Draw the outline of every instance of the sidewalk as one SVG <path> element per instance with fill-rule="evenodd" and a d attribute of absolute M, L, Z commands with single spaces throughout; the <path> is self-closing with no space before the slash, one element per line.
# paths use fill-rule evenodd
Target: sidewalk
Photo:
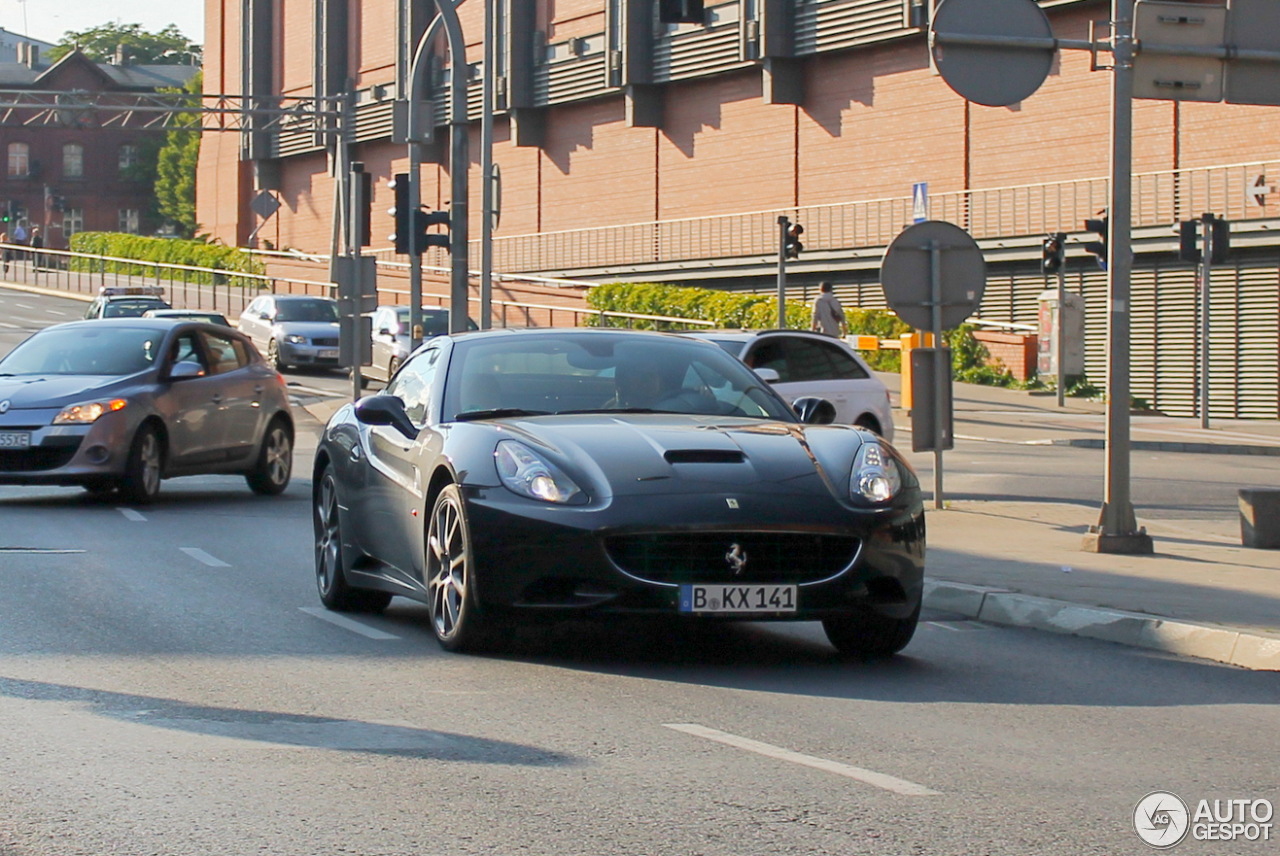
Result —
<path fill-rule="evenodd" d="M 1105 438 L 1105 408 L 1102 403 L 1068 397 L 1063 408 L 1057 408 L 1056 396 L 1002 388 L 956 383 L 953 388 L 956 439 L 1018 445 L 1067 445 L 1102 449 Z M 1173 417 L 1135 411 L 1131 419 L 1131 437 L 1134 451 L 1145 451 L 1280 456 L 1280 420 L 1241 420 L 1213 419 L 1209 430 L 1202 429 L 1198 419 Z M 896 407 L 894 411 L 895 429 L 903 434 L 899 442 L 905 446 L 909 440 L 911 425 L 907 412 Z M 889 388 L 895 405 L 900 402 L 900 374 L 876 373 Z"/>

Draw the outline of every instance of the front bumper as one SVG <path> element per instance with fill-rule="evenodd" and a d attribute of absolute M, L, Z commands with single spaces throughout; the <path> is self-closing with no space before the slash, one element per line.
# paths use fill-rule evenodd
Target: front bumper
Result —
<path fill-rule="evenodd" d="M 907 492 L 889 509 L 853 512 L 828 497 L 788 494 L 703 494 L 615 498 L 603 507 L 552 506 L 522 499 L 502 488 L 464 488 L 470 526 L 477 595 L 482 608 L 562 615 L 567 612 L 679 615 L 680 583 L 730 584 L 797 584 L 798 600 L 796 612 L 737 614 L 714 617 L 741 620 L 816 620 L 869 606 L 892 618 L 908 617 L 919 603 L 923 586 L 925 539 L 923 508 L 918 491 Z M 762 546 L 772 539 L 795 553 L 825 567 L 798 568 L 774 556 L 774 569 L 735 574 L 723 556 L 737 542 L 758 558 L 770 555 Z M 616 549 L 620 540 L 634 545 L 637 541 L 668 544 L 664 554 L 672 565 L 657 572 L 651 564 L 646 570 L 632 562 L 636 554 Z M 805 551 L 796 546 L 821 540 L 837 545 L 835 549 Z M 856 542 L 856 550 L 841 555 L 840 546 Z M 737 499 L 740 507 L 733 510 L 725 500 Z"/>
<path fill-rule="evenodd" d="M 278 341 L 278 346 L 282 361 L 289 365 L 314 365 L 337 366 L 339 362 L 339 348 L 336 337 L 332 345 L 300 344 L 292 344 L 282 340 Z"/>
<path fill-rule="evenodd" d="M 89 425 L 39 425 L 23 424 L 20 411 L 10 411 L 10 418 L 0 428 L 5 431 L 27 431 L 31 434 L 30 446 L 25 449 L 0 449 L 0 484 L 16 485 L 27 484 L 75 485 L 121 476 L 124 471 L 133 435 L 133 423 L 124 413 L 107 414 Z"/>

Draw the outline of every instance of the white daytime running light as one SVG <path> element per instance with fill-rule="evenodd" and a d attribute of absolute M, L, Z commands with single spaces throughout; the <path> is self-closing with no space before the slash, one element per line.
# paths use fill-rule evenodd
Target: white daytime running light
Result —
<path fill-rule="evenodd" d="M 867 442 L 860 448 L 855 460 L 851 475 L 850 492 L 853 498 L 875 503 L 888 502 L 901 488 L 901 476 L 897 463 L 878 442 Z"/>
<path fill-rule="evenodd" d="M 105 414 L 123 409 L 127 405 L 127 401 L 123 399 L 110 400 L 86 403 L 70 406 L 62 410 L 53 421 L 53 425 L 64 424 L 85 424 L 92 423 Z"/>
<path fill-rule="evenodd" d="M 556 503 L 565 503 L 581 492 L 579 488 L 561 472 L 526 446 L 513 440 L 502 440 L 498 444 L 494 454 L 498 473 L 504 485 L 517 494 L 538 500 Z"/>

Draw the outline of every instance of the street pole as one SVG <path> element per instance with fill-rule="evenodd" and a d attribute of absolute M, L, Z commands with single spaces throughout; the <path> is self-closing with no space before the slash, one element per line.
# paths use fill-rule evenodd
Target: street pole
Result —
<path fill-rule="evenodd" d="M 1210 428 L 1209 408 L 1210 404 L 1210 385 L 1209 381 L 1210 361 L 1209 339 L 1210 333 L 1210 291 L 1213 245 L 1213 232 L 1214 214 L 1206 213 L 1201 217 L 1202 241 L 1202 271 L 1200 295 L 1200 392 L 1199 411 L 1201 428 L 1206 430 Z"/>
<path fill-rule="evenodd" d="M 350 279 L 348 290 L 351 306 L 353 339 L 351 373 L 353 401 L 358 401 L 362 393 L 362 381 L 361 358 L 363 350 L 360 340 L 363 327 L 361 323 L 361 312 L 362 296 L 364 292 L 360 267 L 361 249 L 361 219 L 367 200 L 361 199 L 359 174 L 364 171 L 363 163 L 350 163 L 346 172 L 347 188 L 347 255 L 350 260 Z"/>
<path fill-rule="evenodd" d="M 1135 0 L 1112 0 L 1113 57 L 1112 102 L 1111 202 L 1109 212 L 1108 372 L 1107 376 L 1105 494 L 1099 524 L 1084 538 L 1084 550 L 1105 553 L 1153 553 L 1151 537 L 1138 529 L 1130 492 L 1131 423 L 1130 364 L 1132 250 L 1131 246 L 1132 134 L 1133 123 L 1132 106 L 1134 67 L 1133 13 Z"/>
<path fill-rule="evenodd" d="M 422 256 L 415 251 L 416 241 L 411 241 L 409 271 L 409 280 L 410 354 L 422 343 Z M 414 142 L 409 142 L 409 198 L 408 202 L 411 213 L 421 209 L 421 144 Z"/>
<path fill-rule="evenodd" d="M 788 216 L 783 215 L 778 217 L 779 235 L 777 266 L 777 306 L 778 314 L 777 329 L 786 329 L 785 289 L 786 285 L 786 247 L 790 223 Z"/>
<path fill-rule="evenodd" d="M 493 123 L 495 74 L 496 70 L 495 19 L 494 0 L 484 0 L 484 48 L 482 94 L 481 152 L 482 195 L 481 250 L 480 312 L 479 329 L 489 329 L 491 325 L 492 275 L 493 191 Z"/>
<path fill-rule="evenodd" d="M 943 485 L 944 401 L 949 373 L 949 367 L 946 362 L 947 353 L 944 349 L 942 335 L 942 268 L 940 243 L 935 240 L 929 244 L 930 263 L 932 329 L 935 366 L 934 371 L 934 392 L 932 406 L 934 413 L 933 423 L 934 429 L 933 443 L 934 451 L 934 509 L 944 509 Z"/>
<path fill-rule="evenodd" d="M 1054 333 L 1055 345 L 1057 405 L 1060 409 L 1065 406 L 1065 373 L 1064 362 L 1066 350 L 1064 341 L 1065 331 L 1065 273 L 1064 264 L 1060 262 L 1057 274 L 1057 314 Z"/>

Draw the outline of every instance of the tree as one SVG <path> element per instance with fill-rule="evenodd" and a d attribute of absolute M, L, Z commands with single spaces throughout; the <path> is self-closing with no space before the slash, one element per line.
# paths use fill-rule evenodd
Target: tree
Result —
<path fill-rule="evenodd" d="M 155 193 L 157 214 L 183 237 L 193 237 L 197 229 L 195 201 L 196 171 L 201 136 L 199 116 L 183 115 L 176 120 L 180 124 L 194 126 L 196 130 L 175 129 L 168 132 L 165 144 L 158 153 L 156 168 Z M 197 73 L 181 91 L 194 95 L 202 92 L 202 73 Z"/>
<path fill-rule="evenodd" d="M 67 31 L 57 45 L 48 52 L 49 59 L 55 61 L 77 48 L 93 62 L 114 62 L 122 45 L 126 61 L 137 64 L 189 65 L 199 63 L 201 56 L 201 45 L 192 44 L 173 23 L 155 33 L 144 30 L 140 24 L 121 24 L 110 23 L 79 31 Z"/>

